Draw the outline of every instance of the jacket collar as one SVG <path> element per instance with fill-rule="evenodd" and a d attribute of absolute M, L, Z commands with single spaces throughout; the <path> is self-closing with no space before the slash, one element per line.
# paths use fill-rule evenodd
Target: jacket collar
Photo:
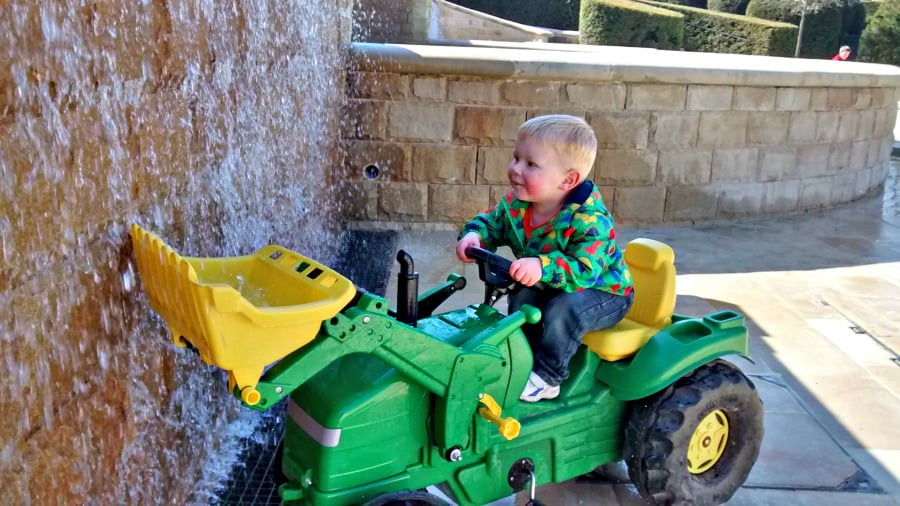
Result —
<path fill-rule="evenodd" d="M 589 180 L 585 180 L 578 186 L 569 193 L 565 201 L 564 205 L 576 204 L 583 205 L 592 194 L 594 187 L 593 183 Z"/>
<path fill-rule="evenodd" d="M 563 209 L 569 208 L 574 204 L 576 208 L 585 205 L 593 193 L 596 187 L 591 180 L 585 180 L 570 192 L 567 196 L 563 204 Z M 507 194 L 507 203 L 510 208 L 523 211 L 528 207 L 529 203 L 517 200 L 512 196 L 512 192 Z"/>
<path fill-rule="evenodd" d="M 568 194 L 560 213 L 575 213 L 591 199 L 595 192 L 596 187 L 591 180 L 586 180 Z M 507 207 L 506 211 L 513 223 L 518 224 L 513 229 L 514 234 L 519 243 L 519 247 L 523 248 L 526 241 L 522 224 L 524 219 L 524 215 L 529 203 L 515 199 L 510 191 L 507 195 Z M 599 194 L 595 197 L 599 198 Z"/>

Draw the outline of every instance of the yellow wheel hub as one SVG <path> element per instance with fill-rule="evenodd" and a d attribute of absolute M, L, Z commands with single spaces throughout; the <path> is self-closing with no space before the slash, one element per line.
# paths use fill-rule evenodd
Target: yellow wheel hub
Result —
<path fill-rule="evenodd" d="M 687 451 L 688 469 L 691 474 L 700 474 L 712 468 L 721 457 L 725 449 L 729 434 L 729 422 L 723 410 L 716 410 L 711 412 L 702 419 L 691 437 Z"/>

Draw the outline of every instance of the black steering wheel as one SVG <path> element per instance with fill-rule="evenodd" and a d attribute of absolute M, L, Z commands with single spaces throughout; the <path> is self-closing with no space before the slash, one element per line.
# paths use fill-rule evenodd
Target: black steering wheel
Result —
<path fill-rule="evenodd" d="M 465 252 L 468 257 L 476 260 L 479 268 L 479 277 L 485 284 L 485 299 L 484 303 L 492 306 L 501 296 L 514 292 L 525 287 L 513 279 L 509 273 L 512 262 L 504 257 L 482 248 L 473 246 L 466 248 Z M 542 282 L 538 282 L 530 288 L 543 290 L 545 286 Z"/>
<path fill-rule="evenodd" d="M 468 257 L 476 260 L 479 268 L 479 277 L 485 284 L 500 289 L 510 290 L 518 283 L 512 279 L 509 273 L 511 261 L 497 254 L 482 248 L 473 246 L 466 248 L 465 252 Z"/>

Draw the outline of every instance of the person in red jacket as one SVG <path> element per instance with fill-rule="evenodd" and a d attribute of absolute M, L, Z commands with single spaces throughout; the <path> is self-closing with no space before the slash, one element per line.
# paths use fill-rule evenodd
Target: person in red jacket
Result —
<path fill-rule="evenodd" d="M 851 48 L 845 45 L 840 47 L 839 52 L 834 56 L 833 56 L 831 60 L 838 61 L 849 61 L 851 53 Z"/>

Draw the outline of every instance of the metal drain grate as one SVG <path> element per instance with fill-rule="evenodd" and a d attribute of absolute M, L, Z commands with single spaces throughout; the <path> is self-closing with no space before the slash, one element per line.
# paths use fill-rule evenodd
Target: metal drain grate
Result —
<path fill-rule="evenodd" d="M 860 469 L 837 488 L 839 491 L 868 493 L 884 493 L 884 490 L 864 471 Z"/>
<path fill-rule="evenodd" d="M 262 505 L 281 505 L 275 475 L 280 463 L 276 458 L 276 450 L 281 441 L 283 433 L 286 402 L 282 402 L 262 415 L 262 421 L 253 434 L 247 441 L 241 456 L 238 460 L 242 464 L 235 467 L 231 476 L 217 495 L 217 499 L 210 503 L 215 506 Z"/>
<path fill-rule="evenodd" d="M 888 169 L 888 174 L 884 184 L 883 211 L 883 216 L 890 217 L 900 216 L 900 158 L 893 158 Z"/>

